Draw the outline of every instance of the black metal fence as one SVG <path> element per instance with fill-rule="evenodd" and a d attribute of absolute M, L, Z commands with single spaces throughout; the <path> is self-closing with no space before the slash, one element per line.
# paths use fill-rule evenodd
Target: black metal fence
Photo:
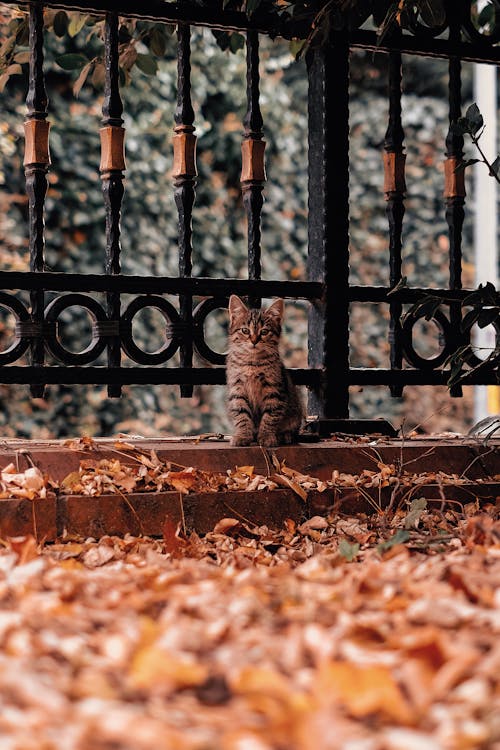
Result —
<path fill-rule="evenodd" d="M 28 2 L 30 59 L 27 102 L 25 166 L 29 209 L 30 270 L 25 272 L 0 271 L 0 305 L 16 318 L 15 341 L 0 354 L 0 383 L 29 383 L 33 396 L 41 396 L 45 384 L 107 384 L 109 396 L 119 396 L 124 383 L 180 385 L 182 395 L 189 396 L 194 385 L 224 383 L 224 356 L 211 349 L 204 337 L 204 323 L 210 312 L 227 305 L 228 294 L 238 293 L 257 306 L 263 297 L 279 296 L 310 301 L 307 369 L 292 371 L 295 381 L 310 388 L 309 414 L 319 416 L 327 430 L 334 420 L 349 418 L 349 385 L 387 385 L 397 397 L 406 385 L 436 385 L 448 383 L 450 355 L 464 349 L 462 384 L 498 384 L 499 356 L 490 357 L 484 365 L 469 348 L 473 321 L 462 304 L 472 290 L 461 289 L 462 230 L 465 207 L 464 171 L 456 168 L 463 159 L 463 136 L 450 125 L 461 116 L 461 59 L 500 64 L 499 33 L 483 34 L 474 21 L 475 3 L 449 1 L 446 21 L 434 28 L 427 28 L 417 14 L 409 17 L 409 30 L 394 32 L 380 40 L 374 31 L 364 27 L 331 34 L 329 43 L 308 52 L 307 65 L 309 84 L 309 190 L 308 279 L 299 282 L 261 279 L 261 216 L 265 179 L 263 123 L 259 103 L 259 34 L 280 35 L 290 38 L 304 31 L 263 12 L 249 17 L 242 13 L 222 10 L 222 3 L 163 2 L 158 0 L 115 2 Z M 43 7 L 105 14 L 105 93 L 102 111 L 100 168 L 106 214 L 105 274 L 52 273 L 45 270 L 44 210 L 49 164 L 49 111 L 43 71 Z M 119 15 L 178 24 L 178 97 L 174 127 L 173 177 L 175 202 L 178 210 L 179 272 L 177 277 L 130 276 L 121 273 L 120 217 L 124 188 L 124 134 L 119 81 Z M 190 27 L 194 24 L 246 32 L 247 53 L 247 112 L 243 122 L 241 187 L 248 225 L 248 280 L 192 278 L 192 215 L 195 210 L 196 156 L 195 114 L 191 102 Z M 401 284 L 405 198 L 405 137 L 402 125 L 402 53 L 449 58 L 449 131 L 444 144 L 444 210 L 449 230 L 449 284 L 447 289 L 419 288 Z M 350 48 L 376 49 L 388 56 L 388 123 L 381 159 L 384 166 L 384 191 L 387 209 L 389 286 L 350 285 L 349 277 L 349 57 Z M 349 361 L 349 309 L 352 302 L 387 304 L 390 312 L 390 368 L 352 368 Z M 58 320 L 67 307 L 82 307 L 92 319 L 92 341 L 85 350 L 75 354 L 64 347 L 58 334 Z M 133 318 L 146 307 L 158 310 L 165 319 L 165 344 L 159 351 L 146 352 L 134 343 Z M 414 347 L 414 326 L 426 315 L 440 330 L 441 352 L 425 360 Z M 379 1 L 373 14 L 374 25 L 379 24 L 392 3 Z M 408 315 L 408 307 L 430 296 L 439 302 Z M 27 307 L 12 290 L 28 290 L 31 303 Z M 500 316 L 490 317 L 500 347 Z M 162 367 L 179 350 L 180 367 Z M 207 362 L 207 367 L 193 367 L 194 350 Z M 450 395 L 461 396 L 461 384 L 453 385 Z M 135 365 L 121 367 L 123 352 Z M 135 296 L 125 308 L 121 302 L 124 294 Z M 95 364 L 106 351 L 107 367 Z M 177 309 L 164 295 L 178 296 Z M 29 366 L 16 364 L 28 352 Z M 58 365 L 44 362 L 47 351 Z M 105 293 L 105 305 L 93 293 Z M 193 298 L 203 298 L 193 310 Z"/>

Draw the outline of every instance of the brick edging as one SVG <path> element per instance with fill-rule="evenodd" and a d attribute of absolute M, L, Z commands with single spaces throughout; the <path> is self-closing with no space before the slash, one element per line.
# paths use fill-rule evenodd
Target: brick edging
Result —
<path fill-rule="evenodd" d="M 267 526 L 280 529 L 288 517 L 298 523 L 313 515 L 322 515 L 332 512 L 358 513 L 373 512 L 377 504 L 386 508 L 391 498 L 392 488 L 361 490 L 343 487 L 322 492 L 310 491 L 305 502 L 291 490 L 283 489 L 256 491 L 230 491 L 182 495 L 179 491 L 102 495 L 98 496 L 60 495 L 50 492 L 45 500 L 8 499 L 0 500 L 0 538 L 32 535 L 40 542 L 51 542 L 58 538 L 87 537 L 99 538 L 104 535 L 134 535 L 161 536 L 166 525 L 179 524 L 188 532 L 193 530 L 201 534 L 209 532 L 222 517 L 234 517 L 252 526 Z M 425 496 L 429 501 L 442 502 L 443 498 L 464 504 L 477 500 L 481 504 L 500 501 L 500 482 L 486 482 L 467 485 L 415 485 L 407 491 L 406 501 Z"/>

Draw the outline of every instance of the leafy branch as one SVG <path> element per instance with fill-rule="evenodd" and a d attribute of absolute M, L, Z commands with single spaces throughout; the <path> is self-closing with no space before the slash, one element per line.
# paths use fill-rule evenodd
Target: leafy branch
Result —
<path fill-rule="evenodd" d="M 499 294 L 492 282 L 488 282 L 484 285 L 479 284 L 478 288 L 461 300 L 457 299 L 443 298 L 438 295 L 427 295 L 410 307 L 404 317 L 403 321 L 409 318 L 432 320 L 441 305 L 460 302 L 463 315 L 460 327 L 460 333 L 465 336 L 475 324 L 481 329 L 498 322 L 500 312 L 500 305 Z M 469 342 L 460 347 L 449 356 L 444 365 L 449 368 L 449 377 L 447 383 L 449 388 L 462 382 L 464 377 L 493 366 L 498 367 L 498 359 L 500 355 L 500 347 L 497 345 L 484 360 L 477 361 L 476 352 L 481 351 L 481 347 L 474 346 Z M 406 279 L 402 279 L 389 294 L 393 294 L 402 289 L 406 288 Z M 469 369 L 465 370 L 465 364 L 469 364 Z M 464 312 L 469 306 L 473 309 Z"/>
<path fill-rule="evenodd" d="M 490 175 L 500 184 L 500 157 L 498 154 L 494 161 L 490 162 L 480 146 L 479 141 L 485 129 L 483 117 L 477 105 L 474 102 L 467 110 L 465 116 L 459 118 L 451 124 L 451 128 L 454 133 L 458 135 L 469 135 L 474 145 L 477 149 L 481 157 L 480 159 L 476 158 L 465 160 L 458 165 L 455 170 L 457 172 L 462 171 L 473 164 L 481 162 L 487 166 Z"/>

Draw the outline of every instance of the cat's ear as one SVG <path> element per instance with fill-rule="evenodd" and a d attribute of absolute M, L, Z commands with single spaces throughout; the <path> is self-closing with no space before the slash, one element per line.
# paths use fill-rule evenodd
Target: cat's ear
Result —
<path fill-rule="evenodd" d="M 265 315 L 272 317 L 280 326 L 282 321 L 284 310 L 284 302 L 281 298 L 274 301 L 265 311 Z"/>
<path fill-rule="evenodd" d="M 244 314 L 248 314 L 248 309 L 242 300 L 236 295 L 231 295 L 229 301 L 229 305 L 228 307 L 231 320 L 235 316 Z"/>

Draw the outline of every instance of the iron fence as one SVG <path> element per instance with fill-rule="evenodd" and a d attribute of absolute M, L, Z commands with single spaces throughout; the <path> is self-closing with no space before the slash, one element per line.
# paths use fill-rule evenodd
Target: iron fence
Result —
<path fill-rule="evenodd" d="M 394 396 L 400 396 L 405 385 L 443 385 L 449 380 L 448 357 L 470 343 L 472 322 L 468 325 L 462 303 L 472 291 L 461 288 L 462 234 L 465 206 L 464 172 L 456 168 L 463 160 L 463 136 L 450 125 L 461 116 L 461 60 L 500 63 L 499 31 L 484 35 L 474 22 L 474 2 L 447 2 L 446 19 L 437 27 L 427 28 L 417 14 L 410 15 L 409 29 L 394 31 L 380 40 L 375 32 L 391 3 L 375 1 L 354 29 L 332 32 L 328 42 L 307 52 L 309 202 L 307 279 L 298 282 L 261 279 L 261 215 L 266 177 L 264 128 L 259 102 L 259 35 L 304 36 L 304 29 L 263 11 L 251 15 L 222 9 L 222 3 L 163 2 L 158 0 L 115 2 L 83 1 L 73 3 L 29 1 L 29 86 L 27 98 L 25 165 L 29 212 L 30 269 L 25 272 L 0 271 L 0 305 L 16 318 L 15 341 L 0 354 L 0 382 L 30 384 L 33 397 L 42 395 L 45 384 L 108 384 L 108 396 L 117 397 L 125 383 L 180 385 L 182 396 L 190 396 L 194 385 L 225 383 L 224 356 L 212 349 L 204 338 L 204 322 L 212 311 L 226 306 L 229 293 L 245 296 L 256 306 L 264 296 L 309 300 L 308 368 L 292 370 L 294 381 L 310 388 L 309 415 L 317 415 L 325 431 L 349 416 L 349 385 L 387 385 Z M 104 274 L 54 273 L 45 269 L 44 209 L 49 165 L 49 109 L 44 77 L 43 7 L 90 12 L 105 16 L 105 92 L 102 110 L 100 171 L 106 212 Z M 123 107 L 120 95 L 118 15 L 177 24 L 178 51 L 177 104 L 175 113 L 172 170 L 178 218 L 178 277 L 129 276 L 121 273 L 120 223 L 125 175 Z M 192 24 L 245 32 L 247 49 L 247 111 L 243 121 L 241 186 L 248 227 L 248 280 L 192 277 L 192 217 L 196 207 L 196 119 L 191 100 L 190 42 Z M 449 283 L 447 289 L 413 287 L 401 284 L 405 203 L 405 136 L 402 124 L 402 52 L 449 59 L 449 128 L 444 148 L 444 211 L 449 230 Z M 388 123 L 381 156 L 388 226 L 389 286 L 350 285 L 349 276 L 349 56 L 351 48 L 375 49 L 388 56 Z M 386 304 L 389 309 L 390 368 L 352 368 L 349 361 L 349 308 L 353 302 Z M 61 313 L 74 306 L 84 309 L 92 320 L 92 341 L 84 351 L 76 353 L 65 348 L 57 331 Z M 144 308 L 155 308 L 165 319 L 165 345 L 150 353 L 139 347 L 133 337 L 133 318 Z M 440 330 L 441 351 L 431 359 L 424 359 L 414 347 L 414 327 L 426 314 Z M 499 355 L 484 364 L 470 352 L 464 361 L 463 384 L 497 384 Z M 428 309 L 404 316 L 405 307 L 431 296 L 438 301 L 429 317 Z M 180 367 L 162 367 L 179 350 Z M 206 361 L 207 367 L 193 366 L 194 350 Z M 13 290 L 29 292 L 29 305 L 24 304 Z M 491 319 L 499 345 L 500 318 Z M 451 387 L 451 396 L 461 396 L 461 384 Z M 107 355 L 107 366 L 95 364 L 104 351 Z M 177 308 L 165 298 L 166 294 L 178 297 Z M 15 364 L 28 352 L 29 365 Z M 121 367 L 124 354 L 135 364 Z M 125 308 L 121 296 L 134 295 Z M 46 363 L 47 351 L 58 365 Z M 104 305 L 94 293 L 104 293 Z M 193 298 L 204 299 L 194 308 Z"/>

